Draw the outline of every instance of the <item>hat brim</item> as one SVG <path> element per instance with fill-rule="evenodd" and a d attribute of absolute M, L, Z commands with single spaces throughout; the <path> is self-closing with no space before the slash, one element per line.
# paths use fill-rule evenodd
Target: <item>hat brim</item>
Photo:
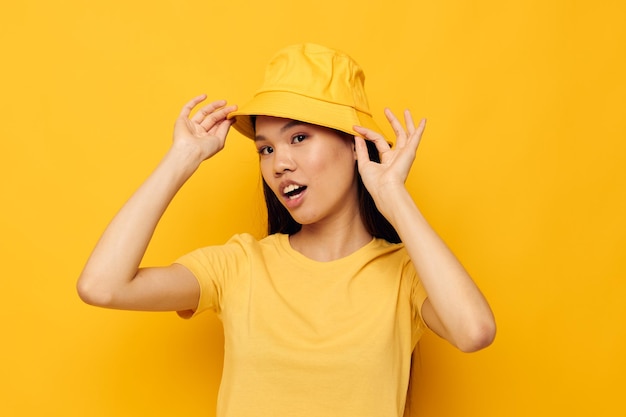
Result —
<path fill-rule="evenodd" d="M 353 130 L 354 125 L 362 126 L 382 134 L 382 131 L 370 115 L 348 106 L 333 103 L 286 91 L 266 91 L 257 94 L 250 102 L 228 115 L 228 119 L 236 118 L 233 127 L 247 138 L 255 139 L 255 130 L 252 124 L 250 116 L 270 116 L 291 119 L 322 126 L 334 129 L 354 135 L 359 135 Z"/>

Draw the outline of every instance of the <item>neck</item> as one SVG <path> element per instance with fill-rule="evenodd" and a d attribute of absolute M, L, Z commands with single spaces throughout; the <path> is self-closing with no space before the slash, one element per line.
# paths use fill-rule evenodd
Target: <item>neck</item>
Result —
<path fill-rule="evenodd" d="M 326 225 L 317 224 L 303 225 L 301 230 L 297 233 L 290 236 L 290 243 L 293 249 L 299 252 L 305 256 L 316 261 L 327 262 L 342 258 L 349 255 L 367 244 L 372 240 L 372 236 L 366 230 L 358 215 L 353 221 L 347 222 L 339 226 L 335 224 L 331 227 Z"/>

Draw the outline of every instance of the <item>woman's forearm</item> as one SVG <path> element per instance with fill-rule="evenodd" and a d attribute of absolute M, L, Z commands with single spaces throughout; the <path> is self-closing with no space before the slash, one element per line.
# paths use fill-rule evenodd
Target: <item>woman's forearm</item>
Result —
<path fill-rule="evenodd" d="M 473 351 L 489 345 L 495 335 L 495 321 L 491 310 L 484 296 L 456 257 L 425 219 L 413 201 L 409 193 L 403 187 L 384 200 L 391 203 L 384 213 L 398 232 L 405 246 L 428 295 L 429 302 L 439 322 L 434 327 L 440 326 L 439 333 L 460 349 L 466 351 Z"/>
<path fill-rule="evenodd" d="M 120 290 L 134 278 L 156 227 L 167 207 L 177 192 L 198 166 L 198 162 L 191 160 L 191 156 L 171 149 L 154 171 L 124 205 L 108 225 L 95 247 L 80 276 L 78 283 L 79 295 L 91 304 L 106 305 L 115 292 Z"/>
<path fill-rule="evenodd" d="M 162 305 L 162 299 L 177 289 L 180 275 L 185 273 L 175 268 L 164 271 L 153 269 L 142 275 L 142 280 L 134 280 L 138 275 L 138 269 L 158 222 L 177 192 L 203 161 L 211 157 L 223 149 L 228 132 L 232 122 L 226 118 L 229 113 L 236 110 L 236 106 L 227 106 L 225 100 L 217 100 L 204 105 L 191 117 L 191 113 L 196 106 L 206 99 L 206 95 L 201 95 L 188 102 L 182 109 L 175 123 L 173 143 L 169 151 L 154 171 L 125 204 L 107 227 L 96 245 L 79 278 L 77 288 L 82 299 L 88 303 L 107 307 L 148 309 Z M 195 290 L 191 290 L 185 298 L 193 298 Z"/>

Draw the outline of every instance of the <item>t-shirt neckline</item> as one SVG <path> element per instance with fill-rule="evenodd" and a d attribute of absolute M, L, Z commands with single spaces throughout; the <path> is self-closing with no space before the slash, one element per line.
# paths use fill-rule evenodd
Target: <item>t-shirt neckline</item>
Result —
<path fill-rule="evenodd" d="M 374 237 L 367 243 L 353 252 L 341 258 L 329 261 L 318 261 L 310 258 L 299 252 L 292 247 L 290 243 L 288 234 L 276 234 L 282 251 L 292 259 L 300 263 L 305 263 L 310 265 L 314 265 L 318 267 L 323 266 L 334 267 L 345 263 L 352 262 L 364 253 L 369 251 L 378 244 L 380 239 Z"/>

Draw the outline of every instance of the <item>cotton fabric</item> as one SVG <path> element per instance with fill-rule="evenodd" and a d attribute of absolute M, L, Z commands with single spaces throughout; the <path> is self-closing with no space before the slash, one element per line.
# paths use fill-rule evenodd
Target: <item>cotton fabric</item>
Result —
<path fill-rule="evenodd" d="M 411 354 L 425 327 L 420 312 L 426 293 L 402 244 L 391 244 L 381 239 L 375 239 L 349 256 L 330 262 L 312 261 L 290 247 L 288 235 L 276 234 L 258 241 L 248 234 L 235 236 L 224 245 L 199 249 L 176 260 L 194 274 L 202 288 L 199 304 L 193 315 L 209 310 L 215 311 L 223 322 L 225 338 L 224 370 L 218 401 L 217 417 L 279 416 L 326 417 L 403 416 L 410 371 Z"/>

